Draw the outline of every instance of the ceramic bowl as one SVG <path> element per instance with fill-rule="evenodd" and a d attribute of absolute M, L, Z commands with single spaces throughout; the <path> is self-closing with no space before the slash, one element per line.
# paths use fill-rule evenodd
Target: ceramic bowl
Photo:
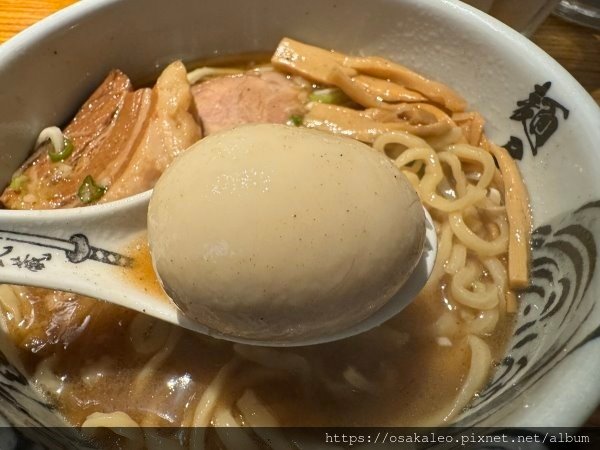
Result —
<path fill-rule="evenodd" d="M 30 28 L 0 47 L 0 184 L 4 184 L 28 154 L 39 131 L 49 124 L 64 123 L 111 68 L 119 68 L 136 80 L 143 79 L 176 58 L 191 61 L 201 57 L 272 50 L 283 35 L 353 54 L 381 54 L 453 87 L 469 101 L 471 108 L 481 112 L 487 121 L 486 132 L 492 140 L 507 147 L 520 166 L 531 195 L 534 221 L 532 283 L 522 296 L 517 323 L 507 351 L 488 386 L 456 422 L 463 425 L 526 426 L 576 426 L 582 424 L 600 400 L 600 269 L 597 256 L 600 239 L 600 109 L 582 87 L 556 62 L 527 39 L 479 11 L 455 1 L 387 0 L 262 0 L 198 1 L 172 0 L 90 0 L 77 3 Z M 63 422 L 40 398 L 7 356 L 0 358 L 0 416 L 9 424 L 53 426 Z"/>

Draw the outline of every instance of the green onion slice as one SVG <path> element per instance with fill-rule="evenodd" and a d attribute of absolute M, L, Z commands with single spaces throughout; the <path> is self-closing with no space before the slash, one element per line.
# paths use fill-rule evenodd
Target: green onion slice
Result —
<path fill-rule="evenodd" d="M 303 123 L 303 117 L 300 115 L 294 115 L 296 114 L 289 116 L 289 120 L 290 124 L 298 127 L 302 125 Z"/>
<path fill-rule="evenodd" d="M 64 138 L 63 145 L 62 149 L 58 150 L 54 148 L 48 152 L 49 158 L 54 162 L 58 162 L 63 161 L 69 157 L 72 153 L 74 149 L 73 143 L 69 138 Z"/>
<path fill-rule="evenodd" d="M 14 177 L 13 177 L 9 186 L 9 188 L 19 192 L 24 189 L 26 184 L 29 180 L 29 178 L 25 175 L 18 175 Z"/>
<path fill-rule="evenodd" d="M 324 89 L 316 90 L 309 94 L 308 98 L 310 101 L 329 104 L 342 104 L 348 102 L 349 99 L 344 92 L 339 89 L 335 88 L 328 88 Z"/>
<path fill-rule="evenodd" d="M 78 196 L 82 203 L 88 204 L 94 202 L 98 200 L 103 196 L 107 189 L 108 188 L 96 184 L 92 176 L 86 176 L 78 190 Z"/>

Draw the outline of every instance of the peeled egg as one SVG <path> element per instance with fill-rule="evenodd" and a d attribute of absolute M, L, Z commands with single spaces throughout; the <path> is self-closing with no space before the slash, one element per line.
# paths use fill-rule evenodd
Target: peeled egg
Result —
<path fill-rule="evenodd" d="M 187 316 L 222 334 L 247 339 L 289 341 L 306 339 L 342 330 L 367 318 L 388 301 L 406 281 L 418 262 L 424 245 L 425 217 L 419 198 L 409 182 L 388 157 L 357 141 L 312 130 L 281 125 L 260 124 L 243 126 L 204 138 L 175 160 L 157 183 L 150 202 L 148 217 L 149 240 L 155 268 L 167 293 Z"/>

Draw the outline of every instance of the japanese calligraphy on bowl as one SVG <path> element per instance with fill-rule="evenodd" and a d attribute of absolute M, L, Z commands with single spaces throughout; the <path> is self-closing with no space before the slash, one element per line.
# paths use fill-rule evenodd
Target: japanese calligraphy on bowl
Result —
<path fill-rule="evenodd" d="M 570 111 L 558 102 L 547 95 L 552 83 L 549 81 L 541 85 L 536 84 L 533 91 L 529 95 L 528 99 L 516 101 L 518 108 L 513 111 L 510 119 L 521 122 L 524 130 L 525 136 L 533 155 L 536 156 L 539 148 L 543 146 L 555 132 L 558 128 L 560 121 L 568 118 Z M 504 146 L 509 152 L 514 159 L 522 160 L 523 155 L 523 142 L 521 138 L 512 135 L 509 140 Z"/>

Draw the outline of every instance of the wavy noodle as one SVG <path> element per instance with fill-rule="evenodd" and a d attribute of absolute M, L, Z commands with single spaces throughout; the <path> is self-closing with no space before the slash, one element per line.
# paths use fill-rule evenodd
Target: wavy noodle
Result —
<path fill-rule="evenodd" d="M 487 335 L 495 329 L 502 311 L 506 310 L 507 298 L 514 301 L 514 297 L 507 290 L 507 278 L 503 263 L 497 257 L 507 254 L 509 242 L 509 229 L 506 210 L 501 193 L 504 188 L 504 182 L 490 152 L 480 146 L 481 142 L 490 147 L 483 135 L 483 120 L 478 113 L 453 113 L 452 119 L 459 123 L 458 131 L 447 132 L 443 138 L 438 137 L 425 139 L 400 131 L 381 134 L 373 141 L 373 148 L 388 155 L 407 177 L 435 218 L 441 221 L 438 246 L 438 259 L 424 292 L 430 292 L 439 285 L 445 275 L 449 276 L 450 296 L 456 303 L 480 311 L 476 314 L 470 314 L 466 326 L 469 332 L 480 335 Z M 493 284 L 486 282 L 484 269 L 475 261 L 468 262 L 468 251 L 480 259 L 493 280 Z M 444 164 L 449 168 L 448 179 L 443 169 Z M 415 107 L 406 103 L 405 108 Z M 347 81 L 351 77 L 344 75 Z M 453 235 L 459 241 L 454 242 Z"/>
<path fill-rule="evenodd" d="M 370 381 L 361 373 L 353 366 L 348 366 L 344 371 L 342 375 L 345 380 L 356 389 L 374 394 L 378 391 L 378 386 L 374 383 Z"/>
<path fill-rule="evenodd" d="M 114 361 L 107 355 L 103 355 L 98 361 L 94 361 L 91 363 L 83 367 L 80 372 L 80 378 L 83 384 L 84 384 L 89 388 L 93 387 L 96 384 L 103 378 L 110 374 Z"/>
<path fill-rule="evenodd" d="M 403 171 L 408 171 L 418 176 L 419 172 L 424 169 L 424 165 L 422 161 L 418 160 L 409 166 L 407 166 L 403 167 Z"/>
<path fill-rule="evenodd" d="M 182 450 L 182 445 L 181 438 L 170 438 L 160 434 L 160 429 L 146 427 L 142 424 L 145 441 L 145 450 Z"/>
<path fill-rule="evenodd" d="M 49 140 L 52 144 L 53 148 L 57 151 L 62 150 L 64 146 L 64 137 L 63 133 L 61 129 L 55 126 L 51 126 L 43 129 L 40 133 L 36 141 L 35 147 L 38 147 L 45 142 Z"/>
<path fill-rule="evenodd" d="M 487 188 L 492 181 L 495 169 L 495 165 L 494 160 L 491 155 L 480 148 L 467 145 L 454 145 L 448 147 L 446 150 L 465 160 L 475 161 L 481 164 L 483 168 L 478 182 L 477 183 L 477 188 L 482 189 Z"/>
<path fill-rule="evenodd" d="M 270 447 L 274 449 L 289 449 L 294 448 L 279 428 L 280 424 L 276 417 L 272 414 L 264 403 L 257 396 L 253 390 L 247 389 L 238 400 L 236 405 L 243 417 L 244 425 L 254 428 L 254 432 L 266 443 L 269 443 Z"/>
<path fill-rule="evenodd" d="M 447 151 L 443 151 L 438 153 L 438 157 L 440 161 L 446 164 L 450 167 L 452 175 L 454 179 L 454 190 L 456 191 L 456 195 L 460 197 L 466 195 L 467 185 L 467 180 L 463 171 L 462 166 L 460 160 L 456 154 Z"/>
<path fill-rule="evenodd" d="M 485 191 L 469 185 L 467 187 L 467 191 L 465 195 L 455 200 L 450 200 L 443 198 L 432 189 L 426 189 L 425 192 L 424 203 L 440 211 L 448 213 L 463 210 L 475 204 L 483 198 L 485 197 Z"/>
<path fill-rule="evenodd" d="M 15 324 L 19 324 L 23 320 L 23 315 L 21 309 L 21 302 L 14 291 L 13 287 L 9 285 L 0 285 L 0 306 L 7 312 L 5 319 Z"/>
<path fill-rule="evenodd" d="M 461 328 L 460 320 L 456 316 L 455 312 L 446 311 L 436 321 L 433 326 L 436 336 L 441 337 L 451 337 L 456 335 L 460 332 Z"/>
<path fill-rule="evenodd" d="M 197 83 L 205 79 L 217 76 L 230 75 L 238 75 L 244 73 L 244 70 L 240 69 L 231 68 L 213 67 L 201 67 L 188 72 L 187 76 L 188 82 L 192 85 Z"/>
<path fill-rule="evenodd" d="M 491 353 L 488 345 L 480 338 L 470 334 L 467 339 L 471 354 L 470 361 L 469 370 L 460 390 L 458 395 L 454 401 L 451 409 L 443 419 L 447 422 L 460 412 L 473 398 L 477 392 L 483 388 L 488 379 L 492 361 Z"/>
<path fill-rule="evenodd" d="M 464 267 L 457 272 L 451 280 L 450 284 L 452 296 L 455 301 L 465 306 L 480 310 L 489 310 L 495 308 L 498 304 L 498 294 L 496 285 L 488 283 L 484 283 L 480 281 L 481 271 L 476 264 L 471 261 Z"/>
<path fill-rule="evenodd" d="M 89 415 L 88 416 L 81 426 L 82 428 L 103 427 L 111 428 L 116 427 L 139 428 L 139 424 L 124 412 L 120 411 L 108 413 L 95 412 Z"/>
<path fill-rule="evenodd" d="M 491 187 L 488 191 L 488 196 L 478 203 L 476 205 L 479 210 L 488 217 L 493 216 L 500 215 L 498 214 L 506 215 L 506 210 L 505 206 L 500 204 L 496 202 L 495 198 L 497 190 Z"/>
<path fill-rule="evenodd" d="M 429 145 L 426 140 L 412 134 L 400 131 L 381 134 L 373 144 L 373 148 L 377 150 L 385 153 L 385 147 L 390 144 L 400 144 L 408 148 L 413 148 L 418 147 L 425 148 L 429 148 Z"/>
<path fill-rule="evenodd" d="M 106 413 L 96 412 L 89 415 L 81 426 L 83 433 L 92 436 L 99 434 L 100 428 L 106 428 L 115 434 L 123 437 L 127 441 L 118 446 L 126 450 L 134 450 L 146 448 L 144 434 L 138 423 L 127 414 L 121 411 L 114 411 L 116 412 Z"/>
<path fill-rule="evenodd" d="M 216 408 L 213 417 L 213 425 L 218 428 L 234 427 L 238 427 L 241 425 L 238 421 L 233 415 L 229 406 L 222 405 Z M 249 448 L 244 445 L 228 446 L 226 443 L 226 447 L 235 449 L 238 448 Z"/>
<path fill-rule="evenodd" d="M 139 392 L 146 386 L 151 379 L 153 374 L 157 369 L 170 355 L 173 351 L 182 334 L 182 329 L 178 327 L 172 327 L 167 341 L 162 349 L 152 357 L 135 378 L 133 384 L 132 392 Z"/>
<path fill-rule="evenodd" d="M 34 382 L 44 390 L 46 394 L 56 397 L 59 397 L 64 387 L 64 380 L 54 373 L 54 367 L 58 359 L 58 355 L 53 355 L 43 360 L 37 365 L 33 378 Z"/>
<path fill-rule="evenodd" d="M 241 364 L 239 358 L 235 358 L 221 368 L 215 377 L 203 392 L 196 406 L 191 426 L 194 427 L 207 427 L 210 423 L 211 418 L 218 399 L 221 397 L 224 387 L 228 383 L 231 376 L 240 368 Z"/>
<path fill-rule="evenodd" d="M 232 450 L 245 449 L 252 450 L 260 450 L 258 444 L 252 439 L 250 430 L 245 428 L 240 428 L 240 424 L 236 418 L 233 415 L 230 408 L 221 406 L 216 410 L 214 417 L 214 425 L 218 436 L 225 449 Z"/>
<path fill-rule="evenodd" d="M 241 366 L 241 362 L 238 358 L 234 358 L 221 368 L 215 377 L 203 392 L 195 407 L 194 414 L 190 425 L 192 429 L 190 433 L 190 448 L 195 449 L 203 449 L 205 444 L 205 428 L 211 425 L 211 421 L 219 399 L 222 396 L 226 386 L 231 380 L 232 375 L 239 370 Z"/>
<path fill-rule="evenodd" d="M 500 235 L 496 239 L 488 241 L 478 236 L 466 225 L 461 212 L 454 212 L 449 215 L 449 220 L 450 226 L 455 236 L 469 249 L 482 256 L 494 256 L 506 253 L 508 244 L 508 228 L 505 217 L 499 216 L 495 221 L 500 231 Z"/>
<path fill-rule="evenodd" d="M 252 427 L 279 427 L 279 422 L 275 416 L 271 413 L 263 402 L 259 400 L 254 391 L 248 388 L 239 399 L 236 404 L 241 413 L 245 424 Z"/>
<path fill-rule="evenodd" d="M 500 307 L 499 309 L 501 314 L 506 311 L 506 298 L 508 285 L 507 280 L 507 272 L 503 263 L 497 258 L 486 258 L 481 261 L 493 280 L 497 287 Z"/>
<path fill-rule="evenodd" d="M 423 140 L 404 132 L 385 133 L 378 137 L 373 144 L 374 149 L 386 154 L 386 146 L 392 144 L 401 144 L 408 147 L 394 159 L 395 164 L 406 174 L 405 167 L 417 161 L 422 161 L 425 165 L 425 171 L 417 188 L 421 200 L 428 206 L 444 212 L 459 211 L 472 205 L 486 197 L 486 191 L 479 186 L 488 181 L 486 178 L 476 186 L 469 185 L 465 187 L 466 192 L 463 196 L 455 200 L 450 200 L 442 197 L 437 191 L 438 185 L 444 180 L 444 175 L 437 152 Z M 467 155 L 473 159 L 476 154 L 475 150 L 460 148 L 449 148 L 450 152 L 460 155 Z M 493 168 L 493 158 L 491 162 Z"/>
<path fill-rule="evenodd" d="M 466 264 L 467 256 L 467 250 L 465 246 L 459 243 L 452 245 L 452 250 L 449 258 L 445 267 L 445 271 L 447 274 L 454 275 L 464 268 Z"/>
<path fill-rule="evenodd" d="M 480 336 L 490 335 L 495 329 L 498 323 L 500 317 L 498 308 L 494 308 L 486 311 L 480 311 L 475 318 L 469 321 L 466 325 L 467 331 L 472 334 Z"/>
<path fill-rule="evenodd" d="M 402 170 L 403 175 L 404 174 L 411 184 L 415 191 L 418 191 L 420 180 L 418 176 L 412 172 L 407 170 Z"/>
<path fill-rule="evenodd" d="M 9 364 L 16 368 L 21 374 L 27 373 L 24 367 L 23 360 L 19 357 L 21 356 L 10 336 L 10 330 L 7 317 L 0 310 L 0 353 L 5 357 Z"/>
<path fill-rule="evenodd" d="M 281 370 L 295 375 L 304 380 L 310 380 L 311 368 L 306 358 L 290 352 L 277 350 L 265 347 L 257 347 L 238 344 L 234 344 L 234 351 L 240 356 L 250 361 L 275 370 Z"/>
<path fill-rule="evenodd" d="M 132 345 L 138 354 L 146 355 L 158 352 L 167 342 L 170 335 L 171 325 L 168 323 L 144 314 L 137 314 L 130 324 L 129 329 L 129 335 Z"/>

